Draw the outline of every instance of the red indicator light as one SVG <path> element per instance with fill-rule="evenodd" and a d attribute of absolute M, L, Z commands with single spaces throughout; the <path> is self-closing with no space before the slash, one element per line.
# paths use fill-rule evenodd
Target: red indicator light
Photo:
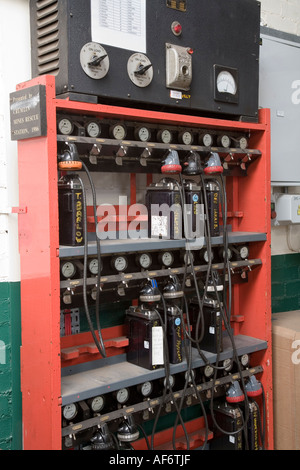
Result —
<path fill-rule="evenodd" d="M 182 31 L 182 26 L 179 22 L 175 21 L 174 21 L 171 26 L 172 31 L 174 35 L 178 36 L 181 35 Z"/>
<path fill-rule="evenodd" d="M 195 51 L 191 48 L 190 47 L 187 51 L 191 56 L 194 52 Z"/>
<path fill-rule="evenodd" d="M 174 26 L 174 31 L 176 34 L 180 34 L 182 31 L 182 26 L 180 24 L 176 24 L 178 25 Z"/>

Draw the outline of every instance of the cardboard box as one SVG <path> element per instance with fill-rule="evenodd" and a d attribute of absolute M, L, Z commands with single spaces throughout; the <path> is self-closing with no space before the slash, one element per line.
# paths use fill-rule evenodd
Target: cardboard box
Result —
<path fill-rule="evenodd" d="M 273 375 L 274 423 L 274 446 L 275 450 L 300 450 L 300 310 L 295 311 L 278 313 L 272 315 L 273 366 Z"/>

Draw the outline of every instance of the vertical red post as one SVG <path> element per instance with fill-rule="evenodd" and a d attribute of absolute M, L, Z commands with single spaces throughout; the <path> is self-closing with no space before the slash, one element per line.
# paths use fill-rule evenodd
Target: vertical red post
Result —
<path fill-rule="evenodd" d="M 46 85 L 46 115 L 48 131 L 46 136 L 19 141 L 18 147 L 19 185 L 19 205 L 27 207 L 27 213 L 19 216 L 19 242 L 21 269 L 21 317 L 22 335 L 21 358 L 21 379 L 23 422 L 23 445 L 25 450 L 53 450 L 61 448 L 61 406 L 60 331 L 59 269 L 59 242 L 58 219 L 56 118 L 56 109 L 54 104 L 55 92 L 54 77 L 46 76 L 19 85 L 18 90 L 25 89 L 34 85 Z"/>

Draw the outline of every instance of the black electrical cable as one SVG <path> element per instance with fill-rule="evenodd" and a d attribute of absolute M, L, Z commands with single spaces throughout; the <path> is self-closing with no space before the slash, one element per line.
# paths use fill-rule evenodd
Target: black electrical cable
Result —
<path fill-rule="evenodd" d="M 230 318 L 230 312 L 226 311 L 226 316 L 222 306 L 222 304 L 218 294 L 217 288 L 214 276 L 212 276 L 212 280 L 214 285 L 214 289 L 220 309 L 224 324 L 231 342 L 233 351 L 233 355 L 236 359 L 244 393 L 246 402 L 248 404 L 247 396 L 244 382 L 242 378 L 242 373 L 236 348 L 234 339 L 231 331 L 230 324 L 228 324 L 228 318 Z M 210 403 L 210 409 L 212 418 L 215 425 L 222 433 L 231 435 L 236 434 L 245 428 L 247 424 L 249 417 L 249 406 L 247 412 L 247 418 L 245 422 L 242 427 L 235 432 L 229 433 L 221 428 L 216 421 L 214 414 L 213 404 L 214 396 L 214 391 L 215 387 L 213 385 Z M 225 187 L 224 180 L 222 180 L 223 186 L 223 204 L 221 204 L 223 221 L 223 239 L 227 244 L 227 200 Z M 207 226 L 207 237 L 208 255 L 211 256 L 211 239 L 210 235 L 209 220 Z M 214 369 L 214 374 L 213 383 L 215 383 L 217 378 L 217 374 L 219 359 L 219 353 L 217 353 L 217 357 L 215 365 L 211 364 Z M 204 195 L 204 200 L 207 202 L 206 190 L 203 175 L 201 177 Z M 226 248 L 224 263 L 228 264 L 228 252 Z M 224 208 L 224 204 L 226 209 L 226 214 Z M 226 309 L 226 300 L 224 303 Z M 231 302 L 230 307 L 231 309 Z"/>
<path fill-rule="evenodd" d="M 83 296 L 85 311 L 89 327 L 95 343 L 99 352 L 103 356 L 101 357 L 106 357 L 105 351 L 103 348 L 103 341 L 101 331 L 100 329 L 98 333 L 99 337 L 99 341 L 95 333 L 92 321 L 90 315 L 87 297 L 87 268 L 88 246 L 88 242 L 87 238 L 88 234 L 87 227 L 87 210 L 86 193 L 84 184 L 80 176 L 76 175 L 77 178 L 81 186 L 83 195 L 83 214 L 84 236 L 84 262 L 83 285 Z"/>
<path fill-rule="evenodd" d="M 164 348 L 163 346 L 164 353 L 165 379 L 165 385 L 163 394 L 163 398 L 160 403 L 158 411 L 156 415 L 153 427 L 151 439 L 151 451 L 154 447 L 154 437 L 157 424 L 161 411 L 162 407 L 165 402 L 168 390 L 171 397 L 171 403 L 173 403 L 175 407 L 177 415 L 179 419 L 184 432 L 187 444 L 187 450 L 189 450 L 189 439 L 187 431 L 181 415 L 178 408 L 174 395 L 170 381 L 170 367 L 168 346 L 167 337 L 167 309 L 166 305 L 165 300 L 161 293 L 161 300 L 163 305 L 164 317 L 164 322 L 159 312 L 157 311 L 163 331 L 163 336 Z M 173 443 L 174 450 L 176 450 L 176 446 L 174 440 Z"/>
<path fill-rule="evenodd" d="M 151 450 L 151 448 L 148 437 L 143 427 L 142 426 L 142 425 L 137 424 L 137 427 L 141 432 L 142 433 L 146 443 L 148 451 L 149 450 Z"/>
<path fill-rule="evenodd" d="M 97 215 L 97 199 L 95 186 L 93 180 L 89 171 L 85 163 L 82 160 L 82 165 L 86 173 L 89 180 L 90 186 L 92 191 L 93 205 L 94 218 L 95 230 L 96 241 L 97 257 L 98 265 L 97 280 L 96 289 L 97 287 L 96 298 L 96 317 L 97 329 L 99 333 L 100 342 L 101 344 L 101 348 L 103 352 L 103 357 L 106 357 L 105 347 L 102 339 L 102 335 L 100 335 L 101 330 L 100 319 L 100 290 L 101 268 L 102 264 L 101 255 L 101 249 L 99 237 L 97 235 L 97 226 L 98 222 Z"/>

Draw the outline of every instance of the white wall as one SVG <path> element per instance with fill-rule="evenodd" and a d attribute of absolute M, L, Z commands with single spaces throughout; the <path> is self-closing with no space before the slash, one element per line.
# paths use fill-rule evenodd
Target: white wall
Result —
<path fill-rule="evenodd" d="M 300 0 L 261 0 L 261 25 L 269 28 L 278 30 L 287 33 L 300 36 Z M 281 226 L 272 228 L 272 239 L 271 241 L 272 255 L 276 255 L 289 253 L 300 250 L 300 226 L 295 226 L 289 227 Z M 299 193 L 299 188 L 295 187 L 286 189 L 290 193 Z M 275 193 L 277 190 L 275 187 L 274 189 Z"/>
<path fill-rule="evenodd" d="M 0 210 L 18 206 L 18 176 L 17 153 L 17 144 L 10 140 L 9 94 L 15 90 L 17 84 L 31 78 L 30 52 L 29 0 L 0 0 L 0 127 Z M 0 281 L 20 281 L 19 264 L 17 215 L 0 215 Z"/>
<path fill-rule="evenodd" d="M 300 0 L 261 0 L 261 24 L 267 27 L 295 35 L 300 35 Z"/>

